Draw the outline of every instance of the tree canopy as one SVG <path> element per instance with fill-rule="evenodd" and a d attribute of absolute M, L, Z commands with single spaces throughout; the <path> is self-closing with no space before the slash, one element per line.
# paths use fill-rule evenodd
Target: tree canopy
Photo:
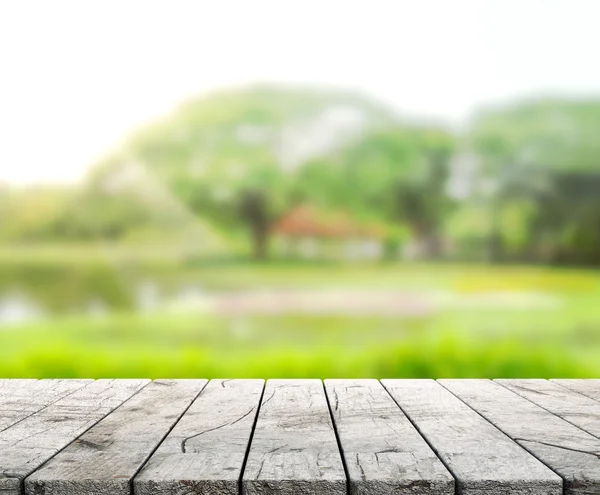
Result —
<path fill-rule="evenodd" d="M 104 238 L 118 241 L 136 229 L 158 229 L 169 234 L 192 226 L 208 240 L 216 230 L 248 247 L 256 258 L 267 258 L 274 224 L 299 205 L 308 205 L 324 215 L 346 216 L 358 225 L 379 225 L 393 237 L 409 237 L 425 256 L 440 256 L 448 244 L 455 256 L 471 257 L 476 251 L 492 260 L 539 260 L 547 262 L 600 263 L 600 99 L 541 98 L 481 109 L 461 134 L 438 125 L 423 125 L 401 117 L 387 106 L 357 92 L 307 86 L 257 85 L 243 88 L 232 88 L 187 101 L 166 116 L 140 129 L 94 167 L 83 187 L 67 191 L 35 190 L 0 194 L 0 238 L 18 240 L 53 238 L 77 239 Z"/>

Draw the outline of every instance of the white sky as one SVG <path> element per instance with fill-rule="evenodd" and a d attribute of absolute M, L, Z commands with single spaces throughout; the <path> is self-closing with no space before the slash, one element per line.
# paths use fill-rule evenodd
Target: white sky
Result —
<path fill-rule="evenodd" d="M 540 93 L 579 94 L 600 93 L 600 67 L 598 63 L 600 4 L 597 0 L 481 0 L 247 1 L 154 1 L 8 0 L 0 3 L 0 183 L 67 182 L 78 180 L 93 161 L 116 146 L 139 125 L 166 112 L 186 97 L 222 86 L 259 81 L 311 82 L 356 87 L 392 104 L 402 113 L 435 117 L 460 125 L 479 104 Z"/>

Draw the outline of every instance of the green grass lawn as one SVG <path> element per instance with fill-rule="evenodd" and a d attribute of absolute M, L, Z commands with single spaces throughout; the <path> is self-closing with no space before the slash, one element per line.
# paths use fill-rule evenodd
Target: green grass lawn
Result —
<path fill-rule="evenodd" d="M 154 266 L 155 273 L 196 281 L 212 291 L 294 287 L 321 289 L 332 287 L 381 289 L 394 288 L 409 291 L 443 291 L 450 294 L 480 294 L 516 291 L 549 294 L 560 303 L 550 308 L 494 308 L 474 306 L 446 307 L 431 314 L 410 317 L 338 316 L 289 314 L 273 316 L 223 316 L 189 312 L 139 314 L 126 310 L 95 318 L 63 315 L 34 323 L 0 326 L 0 376 L 11 377 L 401 377 L 600 377 L 600 272 L 533 267 L 437 264 L 360 265 L 248 264 L 189 264 L 174 270 L 171 262 Z M 17 263 L 30 263 L 24 255 Z"/>
<path fill-rule="evenodd" d="M 123 314 L 95 320 L 73 318 L 3 330 L 0 357 L 0 374 L 4 376 L 65 377 L 91 376 L 96 377 L 112 376 L 189 377 L 199 376 L 284 377 L 314 376 L 319 377 L 387 377 L 489 376 L 500 377 L 523 376 L 592 376 L 600 373 L 600 340 L 597 332 L 587 331 L 585 325 L 570 332 L 560 327 L 561 321 L 548 315 L 529 315 L 525 318 L 509 315 L 485 315 L 452 313 L 405 321 L 397 319 L 292 316 L 231 319 L 190 315 L 147 315 Z M 596 318 L 594 324 L 596 329 L 600 319 Z"/>

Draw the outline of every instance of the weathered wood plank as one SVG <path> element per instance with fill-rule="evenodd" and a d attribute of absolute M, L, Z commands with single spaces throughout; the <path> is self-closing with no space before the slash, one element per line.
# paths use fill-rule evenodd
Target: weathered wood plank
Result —
<path fill-rule="evenodd" d="M 203 493 L 215 495 L 228 494 L 237 494 L 243 465 L 264 386 L 264 380 L 212 380 L 204 389 L 199 396 L 163 442 L 134 480 L 134 491 L 136 495 L 184 495 L 192 493 Z"/>
<path fill-rule="evenodd" d="M 0 394 L 4 390 L 19 388 L 27 385 L 33 383 L 40 381 L 34 378 L 2 378 L 0 381 Z"/>
<path fill-rule="evenodd" d="M 0 495 L 16 495 L 21 493 L 22 480 L 94 424 L 130 397 L 146 384 L 149 380 L 100 380 L 94 381 L 36 413 L 0 432 Z"/>
<path fill-rule="evenodd" d="M 551 381 L 571 390 L 600 402 L 600 379 L 553 379 Z"/>
<path fill-rule="evenodd" d="M 561 476 L 565 482 L 565 494 L 600 494 L 600 440 L 577 427 L 502 386 L 489 380 L 440 380 L 443 385 Z"/>
<path fill-rule="evenodd" d="M 25 490 L 28 495 L 77 495 L 81 494 L 96 495 L 129 495 L 131 491 L 131 480 L 206 384 L 206 380 L 156 380 L 148 385 L 103 419 L 25 480 Z"/>
<path fill-rule="evenodd" d="M 341 457 L 334 432 L 322 382 L 318 380 L 304 379 L 306 380 L 271 380 L 267 382 L 255 430 L 242 480 L 243 494 L 259 495 L 268 493 L 314 495 L 326 493 L 330 495 L 345 495 L 347 491 L 345 474 Z"/>
<path fill-rule="evenodd" d="M 454 479 L 387 392 L 377 380 L 362 379 L 357 380 L 325 380 L 325 386 L 348 473 L 351 495 L 387 495 L 391 493 L 416 494 L 454 494 Z"/>
<path fill-rule="evenodd" d="M 588 397 L 550 381 L 541 379 L 497 379 L 496 382 L 512 391 L 565 420 L 595 436 L 600 439 L 600 403 Z"/>
<path fill-rule="evenodd" d="M 433 380 L 382 380 L 382 383 L 443 461 L 456 479 L 458 493 L 466 495 L 501 495 L 516 494 L 545 495 L 562 493 L 562 482 L 560 478 L 478 414 Z M 502 408 L 502 404 L 497 403 L 495 407 Z"/>
<path fill-rule="evenodd" d="M 14 380 L 0 380 L 0 431 L 1 431 L 37 412 L 42 409 L 90 383 L 93 380 L 57 379 L 32 380 L 28 379 L 16 379 Z"/>
<path fill-rule="evenodd" d="M 35 388 L 39 380 L 33 379 L 0 379 L 0 431 L 30 414 L 30 409 L 35 409 L 35 405 L 30 404 L 35 394 L 31 393 Z M 36 409 L 40 410 L 43 405 Z"/>

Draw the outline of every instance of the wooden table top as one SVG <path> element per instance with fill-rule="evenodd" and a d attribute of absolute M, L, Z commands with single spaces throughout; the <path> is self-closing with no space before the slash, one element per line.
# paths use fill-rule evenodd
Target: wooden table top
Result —
<path fill-rule="evenodd" d="M 366 494 L 430 494 L 501 495 L 600 494 L 600 379 L 574 380 L 384 379 L 307 379 L 151 380 L 140 379 L 62 380 L 1 379 L 0 384 L 0 495 L 17 494 L 39 495 L 202 494 Z"/>

